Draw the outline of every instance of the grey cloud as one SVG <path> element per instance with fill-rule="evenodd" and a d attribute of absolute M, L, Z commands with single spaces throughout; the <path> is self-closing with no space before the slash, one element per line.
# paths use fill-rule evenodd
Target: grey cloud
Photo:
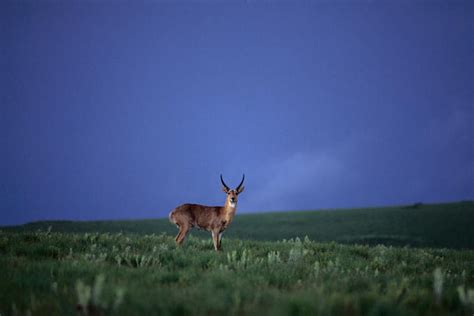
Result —
<path fill-rule="evenodd" d="M 295 198 L 313 199 L 322 197 L 314 196 L 314 192 L 318 192 L 323 195 L 335 189 L 335 185 L 343 173 L 343 166 L 341 161 L 337 157 L 324 153 L 299 152 L 283 158 L 270 161 L 259 166 L 256 173 L 260 179 L 256 188 L 249 195 L 247 204 L 249 209 L 258 210 L 278 210 L 299 207 L 304 207 L 305 203 L 295 203 Z"/>

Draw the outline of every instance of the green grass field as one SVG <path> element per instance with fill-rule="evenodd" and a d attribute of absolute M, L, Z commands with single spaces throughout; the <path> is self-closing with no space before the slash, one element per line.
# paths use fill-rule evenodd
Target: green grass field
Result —
<path fill-rule="evenodd" d="M 415 205 L 404 207 L 304 212 L 273 213 L 238 216 L 224 236 L 222 253 L 213 252 L 209 234 L 194 231 L 183 247 L 175 248 L 173 237 L 177 229 L 166 220 L 83 222 L 40 222 L 14 227 L 2 227 L 0 234 L 0 263 L 3 271 L 0 280 L 0 315 L 7 315 L 308 315 L 473 315 L 474 308 L 474 202 L 434 205 Z"/>

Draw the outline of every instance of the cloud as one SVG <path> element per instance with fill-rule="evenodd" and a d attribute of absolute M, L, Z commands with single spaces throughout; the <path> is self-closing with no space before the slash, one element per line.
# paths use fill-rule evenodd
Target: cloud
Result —
<path fill-rule="evenodd" d="M 258 185 L 249 195 L 247 204 L 249 209 L 256 211 L 265 210 L 276 210 L 302 208 L 308 208 L 313 207 L 315 203 L 314 200 L 320 198 L 334 190 L 336 185 L 340 180 L 343 170 L 342 162 L 333 155 L 322 153 L 314 153 L 298 152 L 285 157 L 266 162 L 259 166 L 255 173 L 258 177 Z M 308 203 L 304 201 L 313 201 Z"/>
<path fill-rule="evenodd" d="M 472 123 L 474 118 L 473 110 L 470 108 L 464 108 L 458 107 L 442 116 L 435 116 L 431 118 L 423 129 L 420 135 L 426 143 L 439 148 L 444 149 L 453 145 L 465 144 L 467 148 L 472 148 L 470 146 L 473 129 Z"/>

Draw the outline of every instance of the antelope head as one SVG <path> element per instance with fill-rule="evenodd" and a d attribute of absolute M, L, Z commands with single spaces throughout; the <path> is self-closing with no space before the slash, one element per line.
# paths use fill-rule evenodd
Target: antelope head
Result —
<path fill-rule="evenodd" d="M 220 175 L 221 182 L 223 186 L 222 190 L 227 194 L 226 203 L 225 207 L 226 206 L 228 206 L 232 208 L 235 208 L 236 204 L 237 204 L 238 196 L 244 189 L 243 183 L 245 179 L 245 175 L 243 175 L 242 179 L 239 185 L 234 189 L 230 189 L 226 184 L 223 179 L 222 175 Z"/>

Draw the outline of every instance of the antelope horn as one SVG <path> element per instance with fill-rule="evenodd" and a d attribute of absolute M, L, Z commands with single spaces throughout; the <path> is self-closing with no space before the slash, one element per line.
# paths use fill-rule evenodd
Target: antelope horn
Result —
<path fill-rule="evenodd" d="M 245 179 L 245 175 L 244 173 L 242 179 L 240 183 L 236 189 L 236 191 L 239 191 Z"/>
<path fill-rule="evenodd" d="M 227 189 L 225 190 L 230 190 L 230 189 L 225 183 L 223 179 L 222 175 L 221 173 L 220 178 L 222 185 Z"/>

